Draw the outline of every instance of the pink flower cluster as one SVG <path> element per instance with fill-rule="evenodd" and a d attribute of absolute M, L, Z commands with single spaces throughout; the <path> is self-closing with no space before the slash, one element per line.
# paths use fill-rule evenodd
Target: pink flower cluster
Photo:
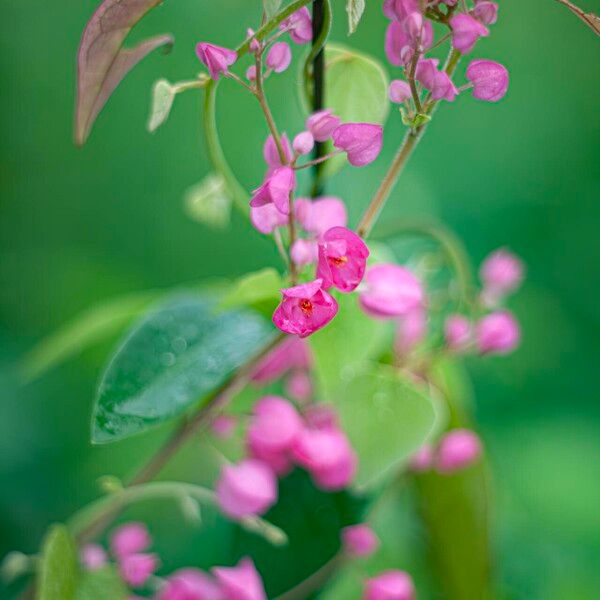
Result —
<path fill-rule="evenodd" d="M 444 99 L 452 102 L 459 92 L 447 72 L 438 68 L 439 63 L 438 59 L 424 57 L 434 40 L 434 32 L 430 21 L 422 14 L 418 0 L 384 0 L 383 9 L 384 13 L 391 21 L 387 29 L 385 39 L 385 52 L 390 64 L 404 68 L 407 80 L 415 52 L 418 52 L 415 74 L 415 79 L 422 87 L 430 92 L 432 100 Z M 473 9 L 466 13 L 460 12 L 452 15 L 454 8 L 445 14 L 451 33 L 453 47 L 463 55 L 471 52 L 479 39 L 490 35 L 487 26 L 497 21 L 498 4 L 484 0 L 476 0 Z M 473 97 L 495 103 L 506 94 L 509 79 L 508 72 L 504 66 L 493 61 L 479 59 L 470 62 L 465 73 L 469 83 L 461 89 L 473 88 Z M 398 79 L 391 82 L 389 92 L 390 101 L 404 105 L 412 96 L 412 91 L 407 81 Z M 443 5 L 455 7 L 457 2 L 447 1 L 428 3 L 438 10 Z"/>

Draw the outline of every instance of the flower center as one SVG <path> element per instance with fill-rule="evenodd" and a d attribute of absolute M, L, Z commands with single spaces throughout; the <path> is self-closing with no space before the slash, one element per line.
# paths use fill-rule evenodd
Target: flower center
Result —
<path fill-rule="evenodd" d="M 312 312 L 313 306 L 309 299 L 303 299 L 300 303 L 300 307 L 303 312 L 309 316 Z"/>
<path fill-rule="evenodd" d="M 329 260 L 332 265 L 336 267 L 340 267 L 344 265 L 348 262 L 348 260 L 347 256 L 342 256 L 338 257 L 329 257 Z"/>

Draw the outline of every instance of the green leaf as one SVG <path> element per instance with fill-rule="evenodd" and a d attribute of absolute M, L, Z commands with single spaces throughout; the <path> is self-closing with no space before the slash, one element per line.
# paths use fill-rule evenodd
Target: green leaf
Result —
<path fill-rule="evenodd" d="M 346 7 L 348 18 L 348 31 L 350 35 L 355 32 L 363 14 L 365 7 L 365 0 L 347 0 Z"/>
<path fill-rule="evenodd" d="M 263 0 L 263 4 L 266 20 L 270 20 L 278 11 L 281 5 L 281 0 Z"/>
<path fill-rule="evenodd" d="M 158 79 L 155 83 L 152 89 L 152 97 L 150 114 L 147 127 L 150 132 L 153 132 L 167 120 L 175 97 L 176 91 L 174 87 L 165 79 Z"/>
<path fill-rule="evenodd" d="M 378 364 L 348 382 L 342 401 L 337 404 L 342 425 L 359 457 L 359 469 L 355 482 L 359 488 L 375 483 L 384 475 L 416 451 L 431 435 L 435 426 L 437 417 L 435 408 L 425 386 L 416 384 L 390 366 Z"/>
<path fill-rule="evenodd" d="M 335 402 L 343 400 L 342 393 L 348 381 L 361 369 L 365 362 L 377 356 L 391 331 L 389 323 L 368 317 L 360 308 L 355 294 L 338 294 L 339 311 L 334 320 L 326 327 L 307 338 L 315 356 L 315 371 L 323 400 Z"/>
<path fill-rule="evenodd" d="M 21 374 L 28 381 L 35 379 L 56 366 L 77 355 L 87 348 L 108 339 L 121 331 L 152 302 L 158 297 L 159 292 L 148 291 L 131 294 L 102 302 L 87 309 L 34 346 L 24 358 L 21 367 Z"/>
<path fill-rule="evenodd" d="M 170 299 L 148 316 L 130 332 L 110 362 L 99 385 L 92 420 L 92 442 L 97 443 L 112 442 L 146 430 L 180 414 L 224 383 L 237 368 L 252 358 L 274 337 L 273 327 L 256 313 L 246 310 L 215 312 L 214 300 L 194 295 L 180 295 Z"/>
<path fill-rule="evenodd" d="M 211 227 L 219 229 L 223 229 L 229 224 L 232 202 L 226 182 L 221 175 L 214 173 L 210 173 L 200 182 L 192 186 L 185 192 L 184 199 L 184 203 L 186 211 L 193 219 Z"/>
<path fill-rule="evenodd" d="M 75 600 L 124 600 L 129 596 L 129 592 L 115 568 L 111 566 L 107 566 L 96 570 L 84 572 L 80 578 L 75 596 Z"/>
<path fill-rule="evenodd" d="M 279 272 L 274 269 L 269 267 L 243 276 L 233 283 L 230 291 L 226 294 L 221 302 L 221 307 L 228 308 L 239 306 L 251 306 L 256 307 L 267 303 L 272 310 L 280 298 L 280 289 L 285 287 L 283 279 Z"/>
<path fill-rule="evenodd" d="M 75 545 L 67 528 L 61 524 L 56 524 L 51 527 L 43 540 L 38 575 L 36 594 L 36 600 L 73 600 L 78 573 L 78 566 Z"/>

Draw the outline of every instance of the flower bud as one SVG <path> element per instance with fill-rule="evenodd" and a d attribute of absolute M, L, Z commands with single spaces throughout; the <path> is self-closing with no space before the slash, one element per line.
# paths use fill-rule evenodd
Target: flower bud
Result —
<path fill-rule="evenodd" d="M 283 299 L 273 314 L 273 323 L 282 331 L 302 337 L 306 337 L 324 326 L 334 318 L 338 310 L 338 305 L 335 299 L 323 289 L 323 279 L 317 279 L 310 282 L 282 290 Z"/>
<path fill-rule="evenodd" d="M 423 17 L 419 11 L 413 11 L 402 21 L 402 25 L 410 41 L 413 46 L 419 42 L 421 38 L 424 22 Z"/>
<path fill-rule="evenodd" d="M 347 213 L 345 205 L 341 199 L 331 196 L 325 197 L 318 197 L 314 200 L 300 198 L 295 201 L 295 208 L 296 218 L 306 232 L 313 234 L 319 237 L 334 226 L 346 227 L 347 223 Z"/>
<path fill-rule="evenodd" d="M 333 286 L 343 292 L 351 292 L 358 286 L 362 279 L 366 268 L 366 260 L 369 255 L 369 250 L 361 238 L 355 233 L 345 227 L 333 227 L 323 234 L 319 243 L 319 255 L 317 269 L 317 276 L 323 280 L 323 288 Z"/>
<path fill-rule="evenodd" d="M 466 429 L 455 429 L 444 435 L 440 442 L 438 450 L 437 467 L 438 471 L 445 473 L 451 473 L 469 466 L 476 462 L 482 451 L 481 442 L 478 436 L 473 431 Z"/>
<path fill-rule="evenodd" d="M 474 60 L 468 66 L 466 72 L 466 77 L 473 85 L 473 97 L 490 102 L 496 102 L 503 98 L 507 91 L 509 83 L 509 75 L 507 69 L 499 63 L 487 60 Z"/>
<path fill-rule="evenodd" d="M 506 250 L 502 249 L 498 249 L 489 255 L 483 262 L 480 269 L 480 277 L 484 285 L 485 290 L 490 293 L 497 296 L 503 296 L 515 291 L 522 283 L 524 275 L 524 267 L 522 262 L 517 256 Z"/>
<path fill-rule="evenodd" d="M 81 557 L 80 555 L 81 562 L 85 569 L 91 571 L 99 569 L 108 564 L 108 559 L 107 554 L 103 547 L 98 544 L 85 544 L 81 550 Z"/>
<path fill-rule="evenodd" d="M 248 78 L 248 81 L 253 82 L 256 80 L 256 73 L 257 73 L 255 65 L 250 65 L 252 66 L 249 66 L 245 74 L 247 80 Z"/>
<path fill-rule="evenodd" d="M 333 146 L 346 152 L 348 160 L 353 166 L 363 166 L 369 164 L 375 160 L 381 151 L 383 138 L 383 129 L 379 124 L 363 123 L 346 123 L 338 127 L 333 133 Z"/>
<path fill-rule="evenodd" d="M 291 62 L 292 56 L 290 46 L 284 42 L 277 42 L 272 45 L 267 54 L 266 61 L 265 60 L 267 67 L 277 73 L 285 71 Z"/>
<path fill-rule="evenodd" d="M 479 37 L 485 37 L 489 35 L 489 30 L 481 23 L 471 16 L 463 13 L 459 13 L 450 18 L 450 23 L 452 30 L 452 41 L 453 47 L 463 54 L 469 53 L 473 48 Z"/>
<path fill-rule="evenodd" d="M 249 44 L 249 49 L 251 53 L 256 53 L 259 49 L 260 51 L 261 43 L 254 37 L 255 35 L 255 31 L 251 28 L 247 28 L 247 37 L 251 39 L 250 43 Z"/>
<path fill-rule="evenodd" d="M 262 580 L 251 559 L 247 557 L 241 559 L 237 566 L 233 567 L 214 567 L 212 571 L 226 600 L 267 600 L 267 598 Z"/>
<path fill-rule="evenodd" d="M 497 21 L 498 9 L 498 5 L 497 3 L 485 0 L 485 1 L 476 2 L 475 6 L 471 12 L 476 19 L 485 25 L 489 25 L 493 24 Z"/>
<path fill-rule="evenodd" d="M 440 71 L 437 69 L 438 59 L 423 59 L 418 62 L 415 73 L 415 78 L 427 89 L 431 91 L 431 96 L 433 100 L 445 99 L 449 101 L 453 101 L 458 93 L 458 91 L 445 71 Z"/>
<path fill-rule="evenodd" d="M 283 398 L 276 396 L 265 396 L 257 402 L 254 408 L 254 414 L 249 426 L 247 436 L 249 446 L 254 449 L 269 451 L 282 451 L 291 448 L 302 427 L 302 422 L 293 405 Z"/>
<path fill-rule="evenodd" d="M 414 472 L 425 472 L 432 468 L 434 461 L 434 451 L 431 444 L 424 444 L 416 453 L 412 455 L 409 461 L 409 468 Z"/>
<path fill-rule="evenodd" d="M 370 316 L 385 318 L 403 316 L 422 305 L 425 299 L 423 290 L 419 281 L 412 272 L 405 268 L 394 264 L 378 264 L 367 269 L 364 281 L 364 290 L 360 290 L 360 305 Z"/>
<path fill-rule="evenodd" d="M 332 136 L 333 132 L 340 124 L 340 118 L 334 115 L 331 110 L 325 109 L 316 112 L 309 116 L 306 122 L 306 127 L 313 136 L 314 140 L 318 142 L 323 142 L 328 140 Z"/>
<path fill-rule="evenodd" d="M 292 146 L 297 155 L 304 155 L 309 153 L 314 147 L 314 140 L 313 136 L 310 131 L 304 131 L 295 136 Z"/>
<path fill-rule="evenodd" d="M 415 600 L 415 589 L 412 579 L 408 573 L 397 570 L 391 570 L 382 573 L 376 577 L 366 580 L 365 585 L 365 590 L 361 600 Z"/>
<path fill-rule="evenodd" d="M 159 563 L 158 557 L 154 554 L 138 553 L 127 555 L 120 559 L 119 566 L 119 571 L 122 578 L 127 584 L 133 587 L 142 587 L 158 567 Z"/>
<path fill-rule="evenodd" d="M 267 511 L 277 500 L 277 482 L 275 474 L 270 467 L 263 462 L 255 459 L 246 459 L 235 465 L 228 465 L 224 466 L 216 486 L 217 501 L 223 513 L 234 519 L 238 519 L 248 516 L 260 515 Z"/>
<path fill-rule="evenodd" d="M 113 555 L 118 558 L 122 558 L 130 554 L 135 554 L 147 549 L 151 544 L 151 537 L 145 524 L 138 522 L 130 522 L 119 527 L 112 535 L 110 539 L 110 546 Z"/>
<path fill-rule="evenodd" d="M 373 554 L 379 546 L 379 539 L 370 527 L 365 524 L 360 524 L 349 526 L 342 529 L 342 538 L 344 550 L 350 557 L 367 557 Z"/>
<path fill-rule="evenodd" d="M 306 401 L 313 395 L 313 388 L 312 381 L 308 373 L 304 371 L 294 371 L 288 378 L 286 382 L 286 391 L 289 396 L 298 401 Z"/>
<path fill-rule="evenodd" d="M 168 578 L 166 583 L 157 595 L 157 600 L 224 600 L 221 591 L 216 581 L 208 574 L 198 569 L 192 568 L 185 568 L 177 571 Z"/>
<path fill-rule="evenodd" d="M 196 46 L 196 53 L 198 57 L 205 65 L 209 69 L 210 76 L 214 81 L 218 80 L 221 74 L 228 75 L 228 67 L 237 61 L 237 54 L 235 51 L 208 43 L 199 42 Z"/>
<path fill-rule="evenodd" d="M 388 94 L 390 101 L 399 104 L 401 104 L 412 97 L 412 94 L 410 86 L 407 81 L 399 80 L 393 80 L 390 84 Z"/>
<path fill-rule="evenodd" d="M 448 348 L 454 351 L 459 351 L 464 349 L 471 341 L 471 324 L 468 318 L 461 315 L 456 314 L 448 316 L 445 322 L 444 331 L 446 344 Z"/>
<path fill-rule="evenodd" d="M 520 341 L 520 331 L 519 324 L 511 313 L 507 311 L 499 311 L 490 314 L 482 318 L 478 323 L 476 329 L 476 338 L 478 349 L 481 354 L 507 354 L 514 350 L 518 345 Z"/>
<path fill-rule="evenodd" d="M 318 255 L 318 243 L 314 240 L 299 239 L 295 241 L 290 250 L 290 255 L 291 259 L 297 266 L 302 267 L 308 264 L 311 264 L 317 261 Z"/>

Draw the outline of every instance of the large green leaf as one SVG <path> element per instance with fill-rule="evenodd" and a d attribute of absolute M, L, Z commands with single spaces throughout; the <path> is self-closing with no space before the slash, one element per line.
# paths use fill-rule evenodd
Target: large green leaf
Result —
<path fill-rule="evenodd" d="M 124 600 L 129 596 L 129 592 L 115 568 L 111 566 L 107 566 L 97 570 L 87 571 L 82 574 L 78 583 L 75 600 Z"/>
<path fill-rule="evenodd" d="M 377 482 L 380 478 L 416 451 L 430 436 L 434 430 L 437 416 L 434 403 L 427 392 L 427 388 L 412 381 L 390 366 L 378 364 L 349 381 L 342 397 L 337 406 L 343 427 L 359 457 L 359 468 L 355 483 L 361 487 Z"/>
<path fill-rule="evenodd" d="M 36 600 L 73 600 L 78 573 L 78 566 L 75 545 L 66 527 L 60 523 L 51 527 L 45 537 L 42 546 L 40 563 L 38 569 L 38 576 L 36 590 Z"/>
<path fill-rule="evenodd" d="M 329 325 L 308 338 L 315 357 L 315 370 L 319 384 L 322 399 L 335 402 L 339 401 L 341 392 L 347 383 L 361 368 L 365 361 L 375 357 L 382 347 L 390 330 L 389 326 L 386 322 L 368 317 L 360 308 L 355 294 L 338 294 L 339 310 L 335 318 Z"/>
<path fill-rule="evenodd" d="M 134 328 L 113 357 L 99 385 L 92 421 L 92 442 L 99 443 L 115 441 L 143 431 L 180 414 L 196 402 L 223 384 L 237 368 L 257 354 L 274 336 L 273 327 L 257 314 L 246 310 L 220 312 L 215 309 L 214 302 L 206 297 L 190 295 L 181 295 L 170 299 Z"/>

